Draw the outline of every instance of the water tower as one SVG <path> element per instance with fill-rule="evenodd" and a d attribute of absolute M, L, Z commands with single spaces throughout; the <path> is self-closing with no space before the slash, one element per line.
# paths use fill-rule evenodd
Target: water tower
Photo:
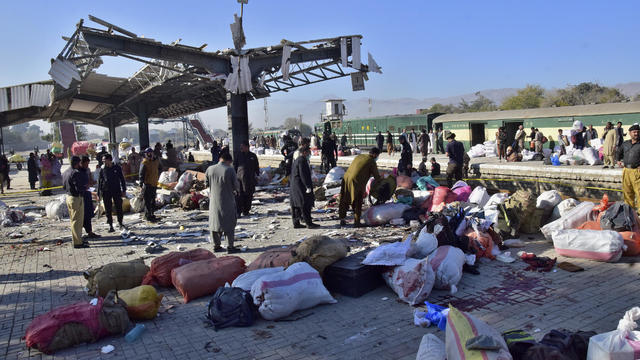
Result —
<path fill-rule="evenodd" d="M 334 131 L 342 127 L 342 123 L 343 119 L 346 114 L 346 109 L 344 103 L 345 99 L 326 99 L 325 102 L 325 113 L 322 120 L 325 124 L 325 129 L 327 128 L 326 124 L 329 123 L 331 126 L 330 131 Z"/>

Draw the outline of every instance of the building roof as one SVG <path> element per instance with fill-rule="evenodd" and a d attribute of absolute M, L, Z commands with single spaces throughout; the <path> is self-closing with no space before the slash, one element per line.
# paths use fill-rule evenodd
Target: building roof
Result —
<path fill-rule="evenodd" d="M 597 115 L 640 113 L 640 102 L 627 102 L 625 103 L 613 103 L 590 105 L 586 105 L 559 107 L 529 109 L 485 112 L 474 112 L 442 115 L 434 119 L 434 123 L 453 122 L 482 121 L 494 120 L 517 119 L 545 118 L 556 117 L 590 116 Z"/>

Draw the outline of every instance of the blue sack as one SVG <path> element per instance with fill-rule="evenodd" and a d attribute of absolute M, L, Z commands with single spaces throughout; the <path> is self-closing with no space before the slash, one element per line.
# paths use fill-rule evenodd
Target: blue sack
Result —
<path fill-rule="evenodd" d="M 561 164 L 559 158 L 560 157 L 556 154 L 555 154 L 551 156 L 550 161 L 551 159 L 551 164 L 555 166 L 560 166 Z"/>
<path fill-rule="evenodd" d="M 419 178 L 416 183 L 419 189 L 423 191 L 430 190 L 432 190 L 439 186 L 441 186 L 430 176 L 425 176 Z"/>

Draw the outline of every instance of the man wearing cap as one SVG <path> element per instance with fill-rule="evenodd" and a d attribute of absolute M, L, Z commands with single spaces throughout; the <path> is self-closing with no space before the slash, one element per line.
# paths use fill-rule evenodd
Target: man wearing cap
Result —
<path fill-rule="evenodd" d="M 622 184 L 624 200 L 628 205 L 637 210 L 640 209 L 640 126 L 634 123 L 629 129 L 630 140 L 625 141 L 617 148 L 617 159 L 620 166 L 624 166 Z"/>
<path fill-rule="evenodd" d="M 454 133 L 450 133 L 446 138 L 448 142 L 446 149 L 446 154 L 449 158 L 449 160 L 446 172 L 447 176 L 447 185 L 450 189 L 453 184 L 452 178 L 458 181 L 462 179 L 462 174 L 464 158 L 464 153 L 465 151 L 464 146 L 462 143 L 455 140 L 456 135 Z"/>
<path fill-rule="evenodd" d="M 145 208 L 145 219 L 149 221 L 158 221 L 154 214 L 157 185 L 161 168 L 160 160 L 154 156 L 154 149 L 148 148 L 145 151 L 145 156 L 142 162 L 139 172 L 139 177 L 143 192 L 143 196 Z"/>
<path fill-rule="evenodd" d="M 69 212 L 71 227 L 73 248 L 88 248 L 87 244 L 83 242 L 82 236 L 82 232 L 84 217 L 84 203 L 83 194 L 85 190 L 82 185 L 82 181 L 81 177 L 80 168 L 81 159 L 77 156 L 73 156 L 71 159 L 71 167 L 66 170 L 63 175 L 63 185 L 66 195 L 66 202 Z"/>
<path fill-rule="evenodd" d="M 243 141 L 240 147 L 240 151 L 233 162 L 233 166 L 236 172 L 240 187 L 236 201 L 237 203 L 237 213 L 239 218 L 241 214 L 247 216 L 248 216 L 250 211 L 256 184 L 256 177 L 260 175 L 260 171 L 258 159 L 256 155 L 249 151 L 249 144 L 247 141 Z"/>

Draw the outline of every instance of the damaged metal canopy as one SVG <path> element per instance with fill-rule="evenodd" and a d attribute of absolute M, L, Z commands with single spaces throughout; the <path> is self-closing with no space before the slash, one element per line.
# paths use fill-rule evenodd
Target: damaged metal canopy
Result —
<path fill-rule="evenodd" d="M 166 44 L 147 38 L 139 37 L 134 33 L 100 19 L 90 16 L 101 28 L 88 27 L 81 21 L 61 52 L 53 59 L 50 73 L 55 84 L 52 92 L 51 103 L 31 112 L 28 118 L 12 117 L 10 123 L 4 112 L 0 112 L 0 127 L 38 118 L 43 118 L 55 121 L 71 119 L 103 126 L 117 126 L 136 121 L 136 115 L 141 105 L 150 118 L 173 118 L 227 105 L 227 92 L 244 93 L 251 100 L 265 97 L 272 93 L 331 79 L 348 76 L 353 72 L 368 72 L 368 66 L 360 63 L 359 49 L 362 36 L 355 35 L 298 42 L 283 40 L 278 45 L 244 50 L 226 49 L 213 52 L 203 51 L 205 45 L 197 47 L 183 45 L 177 42 Z M 143 63 L 143 67 L 129 78 L 114 77 L 97 73 L 103 56 L 119 56 Z M 239 57 L 238 64 L 248 63 L 249 75 L 240 68 L 240 77 L 236 80 L 241 86 L 225 90 L 225 83 L 234 75 L 231 57 Z M 283 62 L 283 50 L 286 46 L 290 50 L 287 61 Z M 352 47 L 357 41 L 357 54 L 352 54 Z M 282 63 L 288 64 L 284 72 L 289 76 L 283 77 Z M 353 70 L 346 69 L 345 64 Z"/>

